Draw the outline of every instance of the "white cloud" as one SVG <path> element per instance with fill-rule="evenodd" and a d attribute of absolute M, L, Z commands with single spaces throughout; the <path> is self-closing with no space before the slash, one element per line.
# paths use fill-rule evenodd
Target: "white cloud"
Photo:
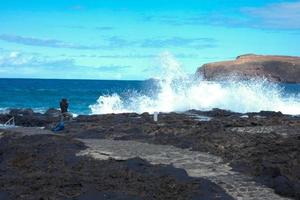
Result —
<path fill-rule="evenodd" d="M 71 62 L 69 61 L 71 60 L 52 60 L 45 58 L 47 57 L 33 55 L 29 54 L 25 54 L 20 52 L 15 51 L 11 51 L 11 52 L 2 53 L 0 56 L 0 67 L 15 67 L 34 66 L 47 65 L 59 62 L 67 63 L 67 61 Z"/>
<path fill-rule="evenodd" d="M 192 13 L 188 16 L 182 16 L 166 14 L 167 15 L 151 15 L 145 16 L 143 20 L 146 22 L 158 22 L 169 25 L 178 26 L 184 26 L 188 25 L 192 26 L 207 25 L 214 26 L 237 27 L 242 27 L 264 29 L 296 30 L 300 30 L 300 1 L 298 1 L 279 3 L 268 4 L 264 6 L 258 7 L 242 7 L 235 11 L 235 13 L 230 13 L 225 10 L 221 12 Z"/>
<path fill-rule="evenodd" d="M 19 52 L 11 52 L 9 56 L 9 57 L 14 58 L 18 57 L 20 54 Z"/>
<path fill-rule="evenodd" d="M 256 8 L 244 8 L 243 11 L 250 16 L 257 19 L 258 25 L 258 26 L 262 26 L 268 28 L 290 29 L 300 29 L 300 1 L 295 1 L 297 2 L 288 2 L 282 3 L 270 4 L 264 7 Z"/>
<path fill-rule="evenodd" d="M 59 40 L 53 39 L 37 38 L 33 37 L 29 37 L 16 35 L 15 35 L 4 34 L 0 35 L 0 40 L 2 40 L 7 42 L 25 45 L 32 46 L 46 47 L 55 48 L 63 48 L 72 49 L 89 50 L 100 49 L 101 47 L 102 46 L 85 45 L 81 45 L 67 42 Z"/>
<path fill-rule="evenodd" d="M 23 57 L 19 52 L 13 51 L 14 52 L 3 53 L 0 57 L 0 67 L 11 66 L 23 65 L 24 64 L 28 62 L 30 58 Z"/>
<path fill-rule="evenodd" d="M 99 77 L 106 78 L 115 78 L 119 79 L 122 78 L 122 73 L 124 73 L 132 67 L 128 66 L 111 65 L 89 66 L 83 66 L 76 63 L 74 59 L 55 58 L 47 57 L 40 55 L 31 54 L 27 54 L 15 51 L 3 53 L 0 54 L 0 67 L 1 77 L 39 77 L 43 78 L 47 77 L 66 78 L 95 78 Z"/>

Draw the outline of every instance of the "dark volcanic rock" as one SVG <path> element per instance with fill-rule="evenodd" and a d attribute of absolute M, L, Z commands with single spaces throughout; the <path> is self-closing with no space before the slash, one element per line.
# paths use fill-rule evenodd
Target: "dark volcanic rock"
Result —
<path fill-rule="evenodd" d="M 288 195 L 292 193 L 293 193 L 293 186 L 291 182 L 287 177 L 281 176 L 277 176 L 274 180 L 274 186 L 275 192 L 277 192 L 279 194 L 284 195 Z"/>
<path fill-rule="evenodd" d="M 61 111 L 54 108 L 51 108 L 47 110 L 44 114 L 49 117 L 59 117 L 61 115 Z"/>
<path fill-rule="evenodd" d="M 197 70 L 197 73 L 202 75 L 205 79 L 210 80 L 227 79 L 233 76 L 238 76 L 239 78 L 246 79 L 258 77 L 263 77 L 267 78 L 272 81 L 278 82 L 293 83 L 300 83 L 300 57 L 280 56 L 265 56 L 250 54 L 247 55 L 239 56 L 236 60 L 232 61 L 228 61 L 220 62 L 205 64 Z"/>
<path fill-rule="evenodd" d="M 28 136 L 20 137 L 19 134 L 9 134 L 1 138 L 0 143 L 0 192 L 0 197 L 8 198 L 7 194 L 9 193 L 11 199 L 29 200 L 42 199 L 61 200 L 70 199 L 85 200 L 104 199 L 102 200 L 117 199 L 122 200 L 129 199 L 147 200 L 200 199 L 233 199 L 217 185 L 205 179 L 188 177 L 184 170 L 175 168 L 169 165 L 152 165 L 142 159 L 136 158 L 123 161 L 117 160 L 97 160 L 87 157 L 77 157 L 75 154 L 86 147 L 82 143 L 65 136 L 43 135 Z"/>
<path fill-rule="evenodd" d="M 255 116 L 270 117 L 283 117 L 283 114 L 281 112 L 265 111 L 261 111 L 258 113 L 246 113 L 250 116 Z"/>
<path fill-rule="evenodd" d="M 210 111 L 199 111 L 193 110 L 182 114 L 176 113 L 160 113 L 158 122 L 153 122 L 153 116 L 145 112 L 141 115 L 129 113 L 125 114 L 94 115 L 90 116 L 79 116 L 72 121 L 65 123 L 65 130 L 60 133 L 66 134 L 70 138 L 102 138 L 121 140 L 134 140 L 157 144 L 167 144 L 182 148 L 189 148 L 196 151 L 209 152 L 221 156 L 224 160 L 229 162 L 234 169 L 254 176 L 259 181 L 275 189 L 276 192 L 282 195 L 294 197 L 299 199 L 300 171 L 300 117 L 284 115 L 279 112 L 274 112 L 264 111 L 257 113 L 247 113 L 243 114 L 217 109 Z M 56 143 L 52 143 L 45 145 L 42 144 L 32 138 L 25 142 L 26 137 L 21 141 L 17 140 L 19 145 L 33 143 L 33 147 L 41 154 L 44 148 L 48 153 L 53 151 L 53 156 L 50 160 L 60 166 L 55 159 L 55 156 L 66 163 L 71 166 L 78 166 L 78 159 L 73 159 L 75 156 L 63 156 L 64 158 L 57 156 L 64 152 L 60 147 L 53 147 Z M 35 114 L 27 116 L 16 116 L 17 123 L 27 126 L 48 125 L 56 121 L 56 118 L 50 118 L 45 115 Z M 17 151 L 9 149 L 7 145 L 13 145 L 1 142 L 0 147 L 2 150 L 1 159 L 6 158 L 4 152 Z M 33 161 L 31 160 L 23 162 L 20 157 L 22 166 L 26 166 Z M 197 119 L 197 116 L 211 117 L 203 121 Z M 12 115 L 0 115 L 0 121 L 6 117 L 8 119 Z M 70 139 L 70 141 L 65 141 L 68 146 L 72 146 L 74 140 Z M 50 140 L 46 142 L 61 140 L 57 139 Z M 19 149 L 27 149 L 26 145 Z M 39 155 L 50 156 L 47 153 Z M 39 144 L 43 148 L 37 148 Z M 20 155 L 25 152 L 19 151 Z M 43 138 L 38 139 L 45 142 Z M 28 153 L 22 158 L 27 157 Z M 72 149 L 76 149 L 73 145 Z M 43 166 L 47 166 L 44 162 Z M 8 153 L 8 156 L 13 156 Z"/>
<path fill-rule="evenodd" d="M 49 109 L 45 114 L 35 112 L 31 109 L 11 109 L 9 113 L 7 114 L 0 114 L 0 123 L 4 123 L 6 122 L 13 117 L 15 118 L 15 123 L 17 126 L 34 127 L 39 127 L 46 126 L 50 124 L 59 122 L 60 118 L 60 115 L 57 115 L 57 110 L 53 109 Z"/>
<path fill-rule="evenodd" d="M 29 109 L 11 109 L 9 113 L 10 115 L 15 116 L 31 116 L 35 113 L 34 112 L 32 109 L 28 108 Z"/>
<path fill-rule="evenodd" d="M 212 111 L 191 111 L 185 114 L 170 113 L 166 114 L 160 113 L 158 123 L 153 121 L 153 116 L 148 114 L 138 115 L 127 114 L 113 115 L 85 116 L 81 116 L 74 121 L 66 125 L 65 133 L 72 137 L 87 138 L 104 138 L 120 140 L 134 140 L 158 144 L 167 144 L 182 148 L 190 148 L 197 151 L 210 152 L 220 156 L 230 163 L 237 170 L 255 176 L 260 181 L 273 188 L 277 188 L 275 191 L 283 195 L 296 197 L 297 193 L 296 187 L 300 182 L 300 118 L 284 115 L 278 112 L 269 112 L 263 111 L 259 113 L 248 113 L 242 114 L 216 109 Z M 212 117 L 212 119 L 207 121 L 196 121 L 194 115 L 203 115 Z M 285 177 L 287 181 L 281 181 L 280 177 Z M 192 118 L 189 114 L 193 114 Z"/>

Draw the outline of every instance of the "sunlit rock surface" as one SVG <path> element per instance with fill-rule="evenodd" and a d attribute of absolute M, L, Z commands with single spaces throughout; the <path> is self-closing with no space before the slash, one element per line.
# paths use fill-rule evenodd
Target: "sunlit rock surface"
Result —
<path fill-rule="evenodd" d="M 284 56 L 266 56 L 251 54 L 239 56 L 235 59 L 237 60 L 229 61 L 217 62 L 205 64 L 197 70 L 197 73 L 202 75 L 206 80 L 213 80 L 226 79 L 233 76 L 244 79 L 249 79 L 257 77 L 263 77 L 275 82 L 290 83 L 300 83 L 300 57 Z"/>

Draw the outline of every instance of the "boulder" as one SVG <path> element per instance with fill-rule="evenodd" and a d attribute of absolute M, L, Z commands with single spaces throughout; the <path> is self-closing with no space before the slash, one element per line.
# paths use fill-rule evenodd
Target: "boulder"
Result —
<path fill-rule="evenodd" d="M 45 113 L 46 116 L 51 117 L 59 117 L 61 115 L 61 111 L 54 108 L 49 108 L 51 109 L 48 109 Z"/>
<path fill-rule="evenodd" d="M 11 109 L 9 113 L 10 115 L 15 116 L 30 116 L 34 115 L 34 111 L 31 109 Z"/>

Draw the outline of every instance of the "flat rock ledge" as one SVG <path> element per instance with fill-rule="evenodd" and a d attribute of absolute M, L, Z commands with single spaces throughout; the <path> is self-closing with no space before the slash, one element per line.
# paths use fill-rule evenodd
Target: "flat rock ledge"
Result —
<path fill-rule="evenodd" d="M 78 153 L 77 155 L 84 156 L 89 156 L 101 160 L 113 159 L 122 160 L 126 160 L 132 158 L 139 157 L 148 161 L 152 164 L 160 164 L 171 165 L 177 168 L 184 169 L 189 176 L 207 179 L 213 182 L 222 188 L 235 199 L 241 199 L 254 200 L 258 199 L 265 200 L 273 200 L 288 199 L 275 194 L 273 190 L 261 184 L 257 183 L 250 177 L 237 172 L 232 171 L 228 163 L 224 163 L 220 157 L 212 155 L 208 153 L 203 153 L 182 149 L 167 145 L 157 145 L 149 144 L 133 141 L 98 140 L 95 139 L 81 139 L 80 141 L 84 142 L 89 148 Z"/>
<path fill-rule="evenodd" d="M 130 200 L 167 199 L 171 200 L 176 199 L 225 199 L 229 200 L 234 199 L 229 195 L 219 186 L 211 181 L 204 178 L 195 178 L 188 176 L 185 170 L 176 168 L 172 165 L 160 164 L 154 165 L 143 159 L 134 157 L 123 160 L 115 159 L 98 160 L 87 156 L 75 156 L 81 154 L 86 148 L 83 142 L 65 136 L 49 135 L 47 132 L 28 135 L 28 132 L 23 133 L 19 128 L 18 132 L 14 132 L 2 133 L 2 137 L 0 140 L 0 194 L 1 200 L 12 200 L 16 199 L 25 200 L 47 199 L 48 200 L 99 200 Z M 114 144 L 108 141 L 104 143 L 109 146 Z"/>

